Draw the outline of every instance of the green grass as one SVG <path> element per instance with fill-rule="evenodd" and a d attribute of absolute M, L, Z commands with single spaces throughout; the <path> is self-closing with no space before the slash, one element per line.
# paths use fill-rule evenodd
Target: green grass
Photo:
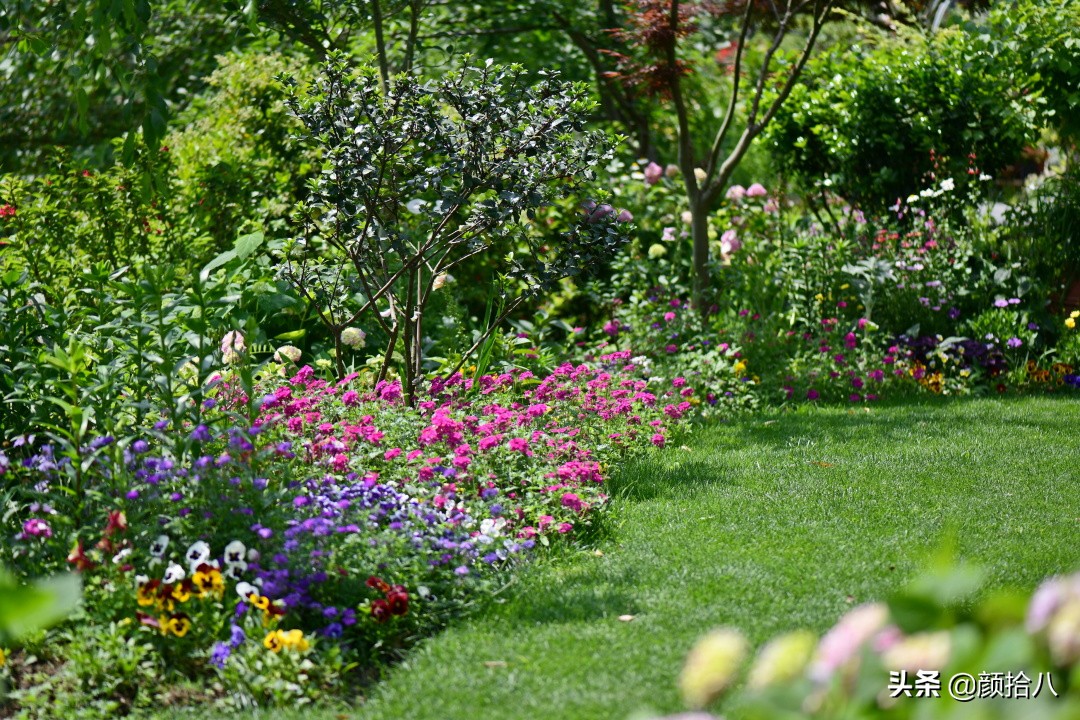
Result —
<path fill-rule="evenodd" d="M 691 450 L 672 448 L 653 459 L 626 467 L 612 483 L 617 495 L 611 529 L 592 549 L 530 566 L 506 596 L 463 623 L 421 644 L 372 691 L 366 705 L 338 717 L 431 719 L 514 718 L 624 718 L 637 711 L 673 712 L 681 709 L 674 682 L 686 652 L 703 632 L 721 624 L 740 627 L 758 644 L 781 631 L 803 627 L 824 631 L 852 604 L 883 598 L 916 575 L 949 533 L 955 534 L 958 555 L 985 568 L 991 585 L 1033 588 L 1043 576 L 1080 567 L 1080 402 L 1037 397 L 1020 400 L 980 400 L 863 410 L 823 409 L 747 420 L 702 430 L 688 440 Z"/>

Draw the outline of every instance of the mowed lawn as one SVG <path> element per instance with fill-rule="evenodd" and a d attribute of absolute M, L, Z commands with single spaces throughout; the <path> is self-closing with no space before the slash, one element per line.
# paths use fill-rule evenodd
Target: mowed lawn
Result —
<path fill-rule="evenodd" d="M 438 720 L 515 718 L 620 719 L 681 710 L 675 679 L 687 650 L 704 631 L 723 625 L 740 627 L 757 645 L 779 632 L 804 627 L 823 632 L 853 604 L 884 598 L 917 574 L 949 535 L 955 538 L 958 557 L 984 567 L 991 585 L 1033 588 L 1043 576 L 1080 567 L 1080 401 L 1061 398 L 963 400 L 862 410 L 814 408 L 703 429 L 651 459 L 626 466 L 613 481 L 614 517 L 591 549 L 536 563 L 495 602 L 453 628 L 422 643 L 374 689 L 363 706 L 295 717 L 401 718 Z"/>

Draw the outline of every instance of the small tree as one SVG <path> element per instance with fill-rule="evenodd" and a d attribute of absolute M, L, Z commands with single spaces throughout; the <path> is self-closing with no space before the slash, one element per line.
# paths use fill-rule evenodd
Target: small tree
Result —
<path fill-rule="evenodd" d="M 674 107 L 678 144 L 678 161 L 692 218 L 693 268 L 695 299 L 702 306 L 709 279 L 709 213 L 754 140 L 762 133 L 792 91 L 811 54 L 834 0 L 634 0 L 635 9 L 627 25 L 615 34 L 636 49 L 638 57 L 618 55 L 620 70 L 614 74 L 650 93 L 669 99 Z M 738 17 L 728 49 L 733 50 L 730 96 L 708 151 L 696 150 L 691 133 L 691 109 L 684 92 L 683 78 L 692 69 L 680 55 L 679 42 L 696 32 L 702 20 Z M 744 51 L 749 34 L 756 29 L 771 35 L 768 47 L 754 72 L 744 79 Z M 804 17 L 809 23 L 801 47 L 790 56 L 780 50 Z M 744 112 L 738 123 L 736 109 L 743 103 Z M 733 133 L 741 123 L 741 132 Z"/>
<path fill-rule="evenodd" d="M 305 231 L 286 250 L 283 275 L 305 296 L 336 342 L 338 374 L 344 374 L 342 331 L 364 318 L 388 337 L 378 379 L 383 379 L 400 347 L 406 397 L 411 403 L 421 374 L 426 306 L 449 272 L 475 255 L 484 255 L 496 277 L 497 306 L 473 346 L 464 353 L 456 371 L 524 300 L 552 288 L 561 278 L 574 275 L 607 257 L 624 238 L 608 206 L 591 211 L 557 243 L 544 242 L 533 226 L 538 211 L 592 178 L 595 164 L 610 154 L 610 144 L 603 134 L 583 130 L 592 105 L 582 87 L 563 83 L 550 74 L 531 85 L 518 66 L 465 67 L 431 83 L 403 73 L 384 85 L 372 68 L 353 73 L 340 58 L 333 58 L 304 98 L 290 81 L 290 107 L 306 127 L 306 140 L 322 150 L 324 165 L 299 213 Z"/>

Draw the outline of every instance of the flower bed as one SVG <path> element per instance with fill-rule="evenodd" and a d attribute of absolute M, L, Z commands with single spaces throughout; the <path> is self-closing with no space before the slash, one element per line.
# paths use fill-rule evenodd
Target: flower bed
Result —
<path fill-rule="evenodd" d="M 405 407 L 397 381 L 368 386 L 354 374 L 337 383 L 318 378 L 310 366 L 243 391 L 239 375 L 222 377 L 201 425 L 175 429 L 160 421 L 146 436 L 120 447 L 110 438 L 96 438 L 74 460 L 47 443 L 5 469 L 16 476 L 18 514 L 11 561 L 24 576 L 43 575 L 68 564 L 84 574 L 86 622 L 100 627 L 116 623 L 119 634 L 152 645 L 149 655 L 173 680 L 217 674 L 222 696 L 243 704 L 309 701 L 344 680 L 352 664 L 368 673 L 419 636 L 435 629 L 505 581 L 506 571 L 535 548 L 577 536 L 594 524 L 608 501 L 602 484 L 613 460 L 663 443 L 686 409 L 662 397 L 680 388 L 656 389 L 629 360 L 630 352 L 615 352 L 589 365 L 564 364 L 543 379 L 527 371 L 434 381 L 416 408 Z M 28 675 L 14 678 L 23 702 L 42 694 Z M 151 688 L 131 688 L 125 703 L 145 703 Z M 83 497 L 70 497 L 78 466 Z"/>

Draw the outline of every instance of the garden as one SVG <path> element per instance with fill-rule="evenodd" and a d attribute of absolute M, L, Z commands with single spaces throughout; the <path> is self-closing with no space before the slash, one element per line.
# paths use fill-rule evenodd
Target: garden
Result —
<path fill-rule="evenodd" d="M 1080 718 L 1080 22 L 1077 0 L 744 0 L 514 1 L 388 0 L 219 2 L 194 0 L 40 3 L 16 0 L 0 13 L 0 718 L 615 718 L 619 719 Z"/>

